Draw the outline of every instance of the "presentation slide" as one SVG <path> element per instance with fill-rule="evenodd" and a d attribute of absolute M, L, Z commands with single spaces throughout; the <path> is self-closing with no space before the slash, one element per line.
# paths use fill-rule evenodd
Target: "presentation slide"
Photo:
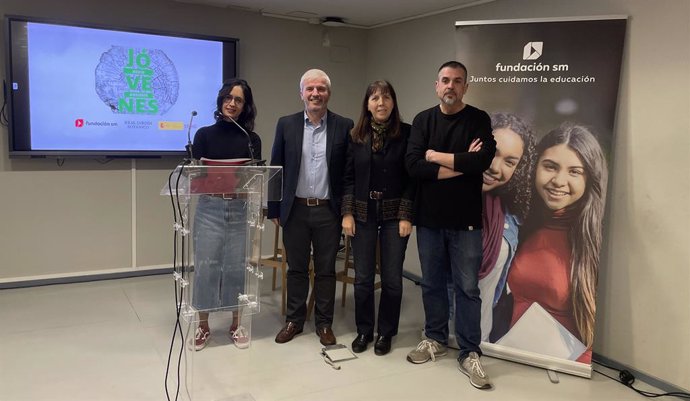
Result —
<path fill-rule="evenodd" d="M 28 22 L 27 26 L 31 141 L 31 148 L 43 150 L 183 151 L 187 140 L 187 132 L 192 111 L 197 111 L 191 131 L 193 135 L 197 128 L 214 123 L 213 114 L 217 92 L 223 82 L 223 42 L 217 41 Z"/>

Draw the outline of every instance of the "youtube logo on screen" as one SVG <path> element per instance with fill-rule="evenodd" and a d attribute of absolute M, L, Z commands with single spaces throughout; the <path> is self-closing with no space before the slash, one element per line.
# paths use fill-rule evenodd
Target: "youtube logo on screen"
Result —
<path fill-rule="evenodd" d="M 84 120 L 80 118 L 75 120 L 75 127 L 80 128 L 84 126 Z"/>

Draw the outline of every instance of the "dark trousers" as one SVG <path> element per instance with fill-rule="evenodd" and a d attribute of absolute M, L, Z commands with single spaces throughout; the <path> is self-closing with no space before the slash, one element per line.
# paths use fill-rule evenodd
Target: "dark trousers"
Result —
<path fill-rule="evenodd" d="M 466 230 L 437 229 L 417 226 L 417 241 L 422 273 L 422 295 L 425 313 L 425 336 L 444 344 L 448 343 L 448 319 L 449 315 L 448 282 L 448 272 L 451 271 L 455 298 L 455 324 L 456 336 L 460 349 L 458 360 L 463 360 L 471 351 L 482 355 L 479 345 L 481 340 L 481 301 L 478 283 L 478 274 L 482 259 L 482 230 L 464 231 Z"/>
<path fill-rule="evenodd" d="M 305 321 L 307 308 L 306 304 L 309 291 L 309 266 L 312 249 L 314 264 L 315 324 L 316 328 L 331 325 L 333 320 L 335 289 L 336 285 L 335 276 L 335 263 L 342 229 L 340 220 L 327 205 L 311 206 L 295 203 L 292 209 L 288 220 L 283 227 L 283 240 L 287 254 L 288 271 L 287 276 L 287 298 L 286 321 L 295 323 L 301 327 Z"/>
<path fill-rule="evenodd" d="M 355 317 L 358 334 L 372 335 L 374 331 L 375 315 L 375 288 L 376 248 L 377 238 L 380 242 L 381 272 L 381 293 L 378 314 L 378 334 L 384 336 L 393 336 L 397 334 L 399 322 L 402 296 L 402 274 L 404 258 L 409 237 L 400 237 L 398 220 L 383 221 L 380 225 L 374 218 L 365 223 L 356 222 L 355 235 L 352 240 L 353 252 L 355 267 Z"/>

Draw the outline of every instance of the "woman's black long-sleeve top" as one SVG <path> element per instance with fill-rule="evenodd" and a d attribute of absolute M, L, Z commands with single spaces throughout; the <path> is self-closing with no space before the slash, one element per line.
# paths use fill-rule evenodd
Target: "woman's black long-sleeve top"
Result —
<path fill-rule="evenodd" d="M 350 142 L 347 153 L 344 181 L 344 193 L 341 211 L 342 215 L 353 214 L 355 219 L 362 222 L 367 222 L 370 191 L 378 191 L 383 192 L 381 217 L 385 220 L 404 220 L 413 221 L 413 203 L 416 189 L 415 182 L 408 174 L 405 165 L 405 157 L 411 126 L 401 122 L 400 135 L 395 138 L 386 137 L 383 148 L 383 170 L 376 173 L 382 173 L 384 186 L 380 188 L 372 188 L 370 184 L 371 179 L 372 155 L 371 135 L 367 136 L 365 143 Z"/>

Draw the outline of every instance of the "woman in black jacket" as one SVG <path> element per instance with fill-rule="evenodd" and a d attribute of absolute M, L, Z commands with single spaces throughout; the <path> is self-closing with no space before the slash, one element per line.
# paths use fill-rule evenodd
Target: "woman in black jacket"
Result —
<path fill-rule="evenodd" d="M 342 212 L 343 217 L 342 224 L 345 234 L 353 237 L 352 242 L 355 267 L 355 316 L 358 334 L 352 344 L 352 350 L 357 353 L 365 351 L 373 339 L 375 320 L 375 293 L 374 282 L 376 266 L 376 243 L 380 241 L 380 269 L 382 288 L 378 316 L 377 339 L 374 347 L 376 355 L 386 355 L 390 350 L 392 337 L 397 335 L 402 295 L 402 270 L 407 243 L 412 229 L 412 220 L 414 184 L 406 172 L 404 160 L 411 126 L 401 122 L 395 91 L 388 81 L 375 81 L 369 85 L 363 100 L 360 118 L 351 133 L 351 141 L 347 155 Z"/>

